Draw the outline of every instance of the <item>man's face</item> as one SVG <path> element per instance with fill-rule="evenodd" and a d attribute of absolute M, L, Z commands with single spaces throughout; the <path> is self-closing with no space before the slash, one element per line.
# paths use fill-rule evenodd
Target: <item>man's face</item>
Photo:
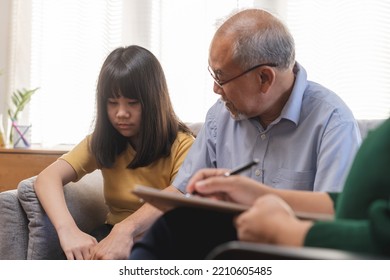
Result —
<path fill-rule="evenodd" d="M 210 49 L 209 64 L 209 70 L 215 81 L 214 84 L 213 89 L 215 93 L 221 95 L 221 99 L 225 102 L 225 106 L 229 111 L 234 119 L 239 120 L 257 116 L 259 107 L 257 103 L 259 102 L 253 98 L 260 96 L 257 93 L 259 89 L 256 85 L 258 85 L 256 77 L 257 69 L 254 69 L 245 73 L 247 69 L 243 69 L 232 61 L 232 53 L 230 44 L 225 40 L 214 40 L 214 41 Z"/>

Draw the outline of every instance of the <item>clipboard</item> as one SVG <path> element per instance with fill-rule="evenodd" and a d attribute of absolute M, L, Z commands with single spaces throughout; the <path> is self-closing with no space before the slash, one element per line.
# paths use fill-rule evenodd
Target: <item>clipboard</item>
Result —
<path fill-rule="evenodd" d="M 172 192 L 165 192 L 155 188 L 145 186 L 137 185 L 132 192 L 145 202 L 149 203 L 163 212 L 166 212 L 178 207 L 195 207 L 228 213 L 239 214 L 249 209 L 249 206 L 231 202 L 217 200 L 199 196 Z M 333 220 L 333 215 L 318 213 L 299 212 L 295 212 L 296 217 L 303 220 L 328 221 Z"/>
<path fill-rule="evenodd" d="M 175 208 L 180 207 L 194 207 L 229 213 L 239 214 L 247 210 L 250 207 L 235 203 L 217 200 L 199 196 L 195 195 L 186 194 L 170 192 L 166 192 L 150 187 L 145 186 L 137 185 L 132 192 L 134 194 L 141 198 L 145 202 L 149 203 L 160 210 L 166 212 Z"/>

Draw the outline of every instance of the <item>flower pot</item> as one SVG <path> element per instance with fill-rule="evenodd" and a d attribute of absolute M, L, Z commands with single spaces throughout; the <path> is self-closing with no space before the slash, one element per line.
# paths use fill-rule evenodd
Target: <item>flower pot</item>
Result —
<path fill-rule="evenodd" d="M 12 139 L 13 147 L 16 148 L 29 148 L 31 145 L 31 125 L 18 125 L 14 123 L 12 125 Z"/>

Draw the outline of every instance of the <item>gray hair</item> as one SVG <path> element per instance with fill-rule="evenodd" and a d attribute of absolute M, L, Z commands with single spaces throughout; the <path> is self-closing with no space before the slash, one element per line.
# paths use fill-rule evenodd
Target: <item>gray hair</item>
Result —
<path fill-rule="evenodd" d="M 254 10 L 252 9 L 237 13 L 225 22 L 230 34 L 234 34 L 233 38 L 233 60 L 245 69 L 254 66 L 254 63 L 271 63 L 276 64 L 279 68 L 284 69 L 291 68 L 295 62 L 295 45 L 293 37 L 286 26 L 278 18 L 263 10 Z M 221 26 L 222 29 L 227 30 Z"/>

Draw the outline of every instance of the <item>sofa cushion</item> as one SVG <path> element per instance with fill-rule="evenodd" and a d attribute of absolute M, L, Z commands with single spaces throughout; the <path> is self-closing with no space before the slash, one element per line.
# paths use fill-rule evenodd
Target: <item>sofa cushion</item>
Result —
<path fill-rule="evenodd" d="M 27 219 L 18 200 L 16 190 L 10 190 L 8 191 L 0 192 L 0 223 L 1 227 L 0 234 L 0 260 L 11 260 L 26 259 L 27 246 L 28 242 Z"/>
<path fill-rule="evenodd" d="M 33 185 L 36 177 L 32 177 L 21 182 L 18 187 L 18 197 L 29 221 L 28 226 L 29 230 L 27 256 L 27 259 L 65 259 L 65 256 L 60 246 L 58 236 L 51 222 L 41 206 L 36 196 Z M 69 183 L 64 188 L 65 197 L 69 210 L 80 229 L 86 232 L 90 232 L 98 226 L 104 223 L 107 211 L 107 208 L 104 203 L 102 188 L 102 180 L 100 170 L 85 176 L 81 180 L 76 183 Z"/>
<path fill-rule="evenodd" d="M 187 125 L 194 135 L 196 137 L 201 129 L 203 125 L 203 122 L 194 122 L 190 123 L 186 123 Z"/>
<path fill-rule="evenodd" d="M 27 216 L 28 220 L 29 238 L 26 259 L 64 259 L 65 257 L 59 245 L 59 241 L 55 230 L 47 216 L 44 212 L 38 200 L 34 191 L 33 184 L 35 177 L 21 181 L 18 187 L 18 196 L 21 204 Z"/>

